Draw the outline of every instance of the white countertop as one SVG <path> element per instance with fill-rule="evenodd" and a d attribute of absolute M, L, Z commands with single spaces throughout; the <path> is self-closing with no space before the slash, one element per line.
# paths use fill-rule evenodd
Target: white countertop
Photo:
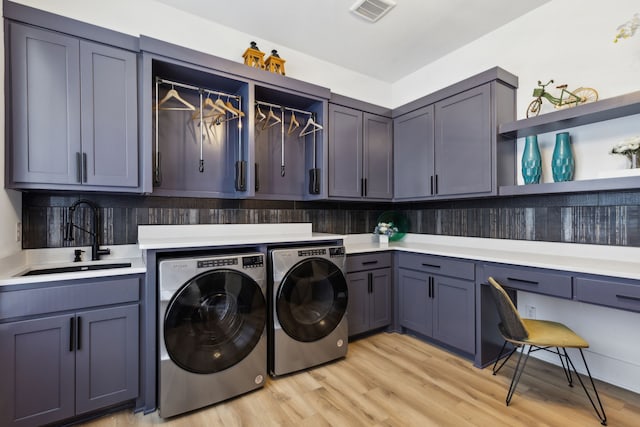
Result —
<path fill-rule="evenodd" d="M 385 247 L 381 247 L 372 234 L 346 235 L 344 241 L 347 254 L 355 254 L 376 251 L 403 251 L 436 255 L 482 261 L 502 263 L 583 273 L 634 279 L 640 279 L 640 248 L 630 247 L 548 242 L 481 238 L 415 234 L 407 234 L 401 241 L 391 242 Z"/>
<path fill-rule="evenodd" d="M 229 224 L 154 226 L 139 226 L 139 244 L 110 246 L 111 254 L 89 264 L 100 263 L 129 262 L 133 265 L 129 268 L 110 269 L 28 276 L 19 276 L 28 270 L 81 264 L 72 263 L 74 248 L 25 250 L 10 256 L 0 259 L 0 286 L 5 285 L 119 275 L 145 273 L 144 253 L 148 250 L 247 245 L 308 241 L 343 240 L 348 255 L 379 251 L 404 251 L 483 261 L 634 279 L 640 279 L 640 248 L 612 246 L 448 236 L 416 234 L 409 234 L 402 240 L 381 248 L 373 234 L 342 235 L 312 232 L 310 223 L 290 224 Z M 85 246 L 85 256 L 90 252 L 90 248 Z"/>
<path fill-rule="evenodd" d="M 46 282 L 53 281 L 135 274 L 146 274 L 146 266 L 138 245 L 116 245 L 101 247 L 110 249 L 111 254 L 102 256 L 100 261 L 91 261 L 73 262 L 74 250 L 79 249 L 84 251 L 83 259 L 90 258 L 91 247 L 73 247 L 24 250 L 13 255 L 0 259 L 0 286 Z M 102 264 L 110 264 L 113 263 L 131 263 L 131 267 L 73 272 L 24 276 L 20 275 L 32 270 L 54 268 L 60 267 Z"/>
<path fill-rule="evenodd" d="M 169 249 L 240 245 L 252 245 L 270 243 L 281 243 L 305 241 L 315 241 L 344 239 L 344 235 L 312 232 L 312 223 L 285 223 L 281 224 L 213 224 L 191 225 L 147 225 L 138 227 L 138 240 L 140 249 L 144 250 L 155 249 Z"/>

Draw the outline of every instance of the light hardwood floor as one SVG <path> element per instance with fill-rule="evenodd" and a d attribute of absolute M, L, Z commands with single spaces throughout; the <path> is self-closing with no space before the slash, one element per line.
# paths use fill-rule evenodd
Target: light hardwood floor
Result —
<path fill-rule="evenodd" d="M 350 343 L 348 358 L 304 372 L 268 381 L 265 388 L 185 415 L 163 420 L 155 412 L 146 416 L 125 411 L 103 417 L 83 425 L 94 427 L 148 426 L 160 425 L 169 427 L 242 426 L 533 426 L 600 426 L 595 414 L 580 385 L 569 388 L 560 368 L 532 358 L 529 362 L 510 406 L 506 406 L 504 401 L 515 361 L 511 361 L 494 377 L 490 368 L 476 369 L 470 362 L 407 335 L 382 333 Z M 600 382 L 596 382 L 611 426 L 640 426 L 640 395 Z"/>

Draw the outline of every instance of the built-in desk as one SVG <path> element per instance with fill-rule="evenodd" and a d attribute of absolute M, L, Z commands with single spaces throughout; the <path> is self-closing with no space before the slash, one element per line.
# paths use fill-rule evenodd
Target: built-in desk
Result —
<path fill-rule="evenodd" d="M 473 262 L 475 266 L 475 341 L 474 364 L 479 367 L 485 366 L 494 360 L 503 342 L 496 327 L 499 322 L 497 311 L 487 286 L 487 277 L 493 276 L 516 296 L 518 291 L 549 296 L 570 301 L 577 301 L 640 313 L 640 264 L 636 260 L 640 259 L 640 248 L 627 247 L 494 239 L 409 234 L 401 241 L 381 247 L 371 235 L 347 235 L 344 241 L 348 255 L 381 250 L 410 252 L 448 257 Z"/>

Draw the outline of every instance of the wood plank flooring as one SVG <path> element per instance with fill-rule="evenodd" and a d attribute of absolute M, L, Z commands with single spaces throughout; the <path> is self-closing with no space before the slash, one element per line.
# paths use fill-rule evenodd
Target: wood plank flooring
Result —
<path fill-rule="evenodd" d="M 304 372 L 268 381 L 265 388 L 191 413 L 165 420 L 158 417 L 157 412 L 147 415 L 123 411 L 94 420 L 83 425 L 94 427 L 151 426 L 161 425 L 167 427 L 244 426 L 482 426 L 600 426 L 590 403 L 580 386 L 568 387 L 560 368 L 532 358 L 529 362 L 510 406 L 506 406 L 504 401 L 515 361 L 511 361 L 494 377 L 490 368 L 476 369 L 470 362 L 407 335 L 382 333 L 350 343 L 348 358 Z M 609 426 L 640 426 L 640 395 L 600 382 L 596 382 L 607 414 Z"/>

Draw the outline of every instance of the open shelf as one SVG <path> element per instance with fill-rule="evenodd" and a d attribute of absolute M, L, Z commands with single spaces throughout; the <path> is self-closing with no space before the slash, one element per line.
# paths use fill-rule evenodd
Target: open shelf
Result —
<path fill-rule="evenodd" d="M 636 114 L 640 114 L 640 90 L 627 94 L 602 100 L 544 114 L 534 117 L 503 124 L 499 126 L 499 133 L 507 140 L 514 140 L 518 138 L 560 130 L 618 118 Z"/>
<path fill-rule="evenodd" d="M 569 193 L 582 192 L 624 190 L 628 190 L 640 188 L 640 176 L 631 176 L 627 177 L 603 178 L 573 181 L 533 184 L 523 185 L 501 186 L 498 193 L 501 196 L 532 195 L 537 194 Z"/>

